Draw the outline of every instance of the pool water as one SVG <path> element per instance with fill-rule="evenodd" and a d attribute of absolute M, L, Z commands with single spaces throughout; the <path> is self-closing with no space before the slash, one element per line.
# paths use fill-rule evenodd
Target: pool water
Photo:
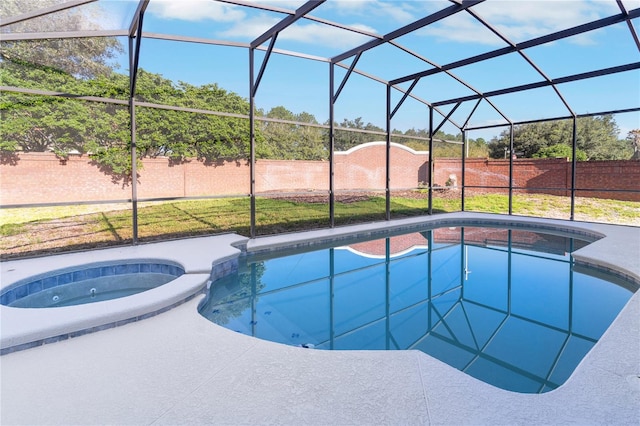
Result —
<path fill-rule="evenodd" d="M 22 308 L 37 308 L 70 306 L 115 299 L 132 295 L 157 287 L 175 279 L 173 275 L 153 273 L 138 273 L 89 279 L 78 283 L 68 284 L 40 291 L 19 299 L 8 306 Z"/>
<path fill-rule="evenodd" d="M 390 350 L 417 349 L 481 380 L 507 390 L 529 393 L 547 392 L 563 384 L 615 318 L 637 287 L 612 276 L 605 280 L 600 272 L 574 266 L 570 253 L 588 242 L 555 235 L 519 230 L 471 227 L 434 229 L 328 249 L 306 252 L 270 259 L 248 258 L 238 271 L 213 283 L 207 297 L 199 309 L 201 314 L 217 324 L 248 335 L 272 341 L 309 348 L 336 350 Z"/>
<path fill-rule="evenodd" d="M 111 263 L 91 264 L 52 272 L 22 280 L 4 289 L 0 295 L 0 304 L 15 308 L 54 308 L 84 304 L 115 299 L 128 296 L 149 290 L 167 283 L 184 274 L 184 270 L 180 266 L 164 263 L 130 261 L 129 263 Z"/>

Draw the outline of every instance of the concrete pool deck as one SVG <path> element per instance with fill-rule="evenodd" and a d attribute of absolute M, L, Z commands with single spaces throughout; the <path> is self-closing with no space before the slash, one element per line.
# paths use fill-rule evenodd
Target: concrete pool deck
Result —
<path fill-rule="evenodd" d="M 196 313 L 203 294 L 152 318 L 9 354 L 0 357 L 0 423 L 4 425 L 25 424 L 317 424 L 632 424 L 640 424 L 640 292 L 636 292 L 602 338 L 583 360 L 569 380 L 558 389 L 541 395 L 519 394 L 492 387 L 418 351 L 320 351 L 287 346 L 252 338 L 217 326 Z M 581 261 L 618 271 L 640 282 L 640 228 L 528 218 L 462 213 L 390 222 L 399 229 L 419 223 L 445 223 L 458 220 L 511 222 L 517 225 L 534 224 L 545 227 L 561 226 L 581 232 L 607 236 L 575 253 Z M 387 222 L 257 239 L 248 242 L 248 249 L 258 251 L 296 240 L 301 245 L 357 233 L 365 234 L 391 225 Z M 230 235 L 197 239 L 209 248 L 194 250 L 193 240 L 171 241 L 171 253 L 162 252 L 162 258 L 171 259 L 189 251 L 206 262 L 234 255 L 230 242 L 243 242 L 242 237 Z M 35 265 L 84 255 L 84 262 L 93 262 L 106 251 L 99 251 L 2 263 L 3 288 L 9 269 L 34 272 Z M 134 246 L 140 256 L 157 245 Z M 4 335 L 6 309 L 0 310 Z"/>

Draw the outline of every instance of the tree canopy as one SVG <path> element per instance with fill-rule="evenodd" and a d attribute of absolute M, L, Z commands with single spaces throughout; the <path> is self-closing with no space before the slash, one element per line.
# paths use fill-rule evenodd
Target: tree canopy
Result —
<path fill-rule="evenodd" d="M 636 129 L 629 131 L 629 132 L 626 139 L 631 143 L 633 151 L 633 154 L 632 159 L 636 160 L 640 160 L 640 129 Z"/>
<path fill-rule="evenodd" d="M 577 119 L 577 136 L 578 160 L 614 160 L 631 158 L 633 151 L 630 141 L 618 139 L 618 127 L 612 115 L 602 115 L 604 116 L 582 117 Z M 566 148 L 556 147 L 562 145 L 569 148 L 568 154 L 571 155 L 573 124 L 572 120 L 556 120 L 514 126 L 514 150 L 518 157 L 532 158 L 539 157 L 548 157 L 554 155 L 566 156 Z M 497 137 L 492 139 L 488 145 L 492 158 L 504 158 L 507 154 L 509 147 L 509 130 L 505 130 Z"/>
<path fill-rule="evenodd" d="M 461 158 L 463 146 L 461 145 L 463 139 L 461 132 L 455 135 L 443 132 L 442 130 L 438 130 L 433 136 L 434 140 L 433 149 L 434 158 Z M 405 142 L 401 142 L 415 150 L 420 151 L 429 151 L 429 141 L 423 140 L 429 138 L 429 133 L 428 129 L 417 129 L 412 128 L 404 132 L 396 131 L 397 134 L 402 134 L 408 136 L 416 136 L 423 139 L 409 139 L 403 138 Z M 467 140 L 468 148 L 467 156 L 477 158 L 486 158 L 488 154 L 487 144 L 483 138 L 474 139 L 469 137 Z"/>
<path fill-rule="evenodd" d="M 533 154 L 533 158 L 563 158 L 572 159 L 572 147 L 563 143 L 559 143 L 554 145 L 548 146 L 539 150 L 537 153 Z M 588 159 L 586 153 L 578 148 L 576 151 L 576 161 L 585 161 Z"/>
<path fill-rule="evenodd" d="M 261 157 L 294 160 L 327 160 L 329 156 L 326 132 L 323 128 L 272 121 L 260 121 L 259 127 L 263 137 L 263 142 L 259 144 Z M 266 114 L 259 110 L 259 114 L 267 118 L 313 124 L 319 124 L 312 114 L 305 112 L 297 114 L 290 111 L 283 106 L 278 106 L 273 108 Z"/>
<path fill-rule="evenodd" d="M 18 64 L 29 64 L 42 66 L 61 71 L 82 78 L 94 78 L 98 76 L 110 74 L 116 65 L 109 62 L 123 51 L 121 44 L 113 37 L 91 37 L 89 38 L 70 38 L 21 41 L 2 41 L 0 48 L 0 58 L 3 63 L 10 62 Z M 73 8 L 64 10 L 48 15 L 23 22 L 19 22 L 6 27 L 10 32 L 27 32 L 31 31 L 52 32 L 59 31 L 62 27 L 66 31 L 76 31 L 94 29 L 100 29 L 100 24 L 103 19 L 100 9 L 95 8 Z M 3 0 L 0 4 L 0 16 L 13 16 L 23 13 L 24 1 L 18 0 Z M 59 4 L 59 0 L 29 0 L 29 7 L 36 10 Z"/>
<path fill-rule="evenodd" d="M 365 124 L 361 117 L 358 117 L 352 120 L 346 118 L 345 117 L 341 123 L 334 123 L 334 125 L 347 129 L 353 129 L 354 131 L 336 129 L 334 133 L 334 149 L 337 151 L 346 151 L 351 148 L 360 144 L 374 141 L 378 141 L 383 138 L 381 135 L 362 132 L 356 130 L 364 131 L 383 132 L 385 130 L 369 122 Z"/>
<path fill-rule="evenodd" d="M 71 152 L 88 153 L 104 170 L 117 174 L 130 174 L 130 134 L 128 106 L 109 103 L 88 102 L 67 97 L 40 96 L 7 92 L 0 102 L 0 148 L 5 154 L 17 151 L 29 152 L 49 150 L 64 158 Z M 247 119 L 146 107 L 138 107 L 136 111 L 137 151 L 139 157 L 169 156 L 174 162 L 195 158 L 207 162 L 213 162 L 229 158 L 247 158 L 249 151 L 249 132 Z M 181 82 L 177 85 L 159 75 L 140 69 L 138 77 L 137 101 L 247 115 L 249 106 L 246 100 L 213 84 L 196 86 Z M 128 83 L 128 76 L 116 73 L 91 79 L 79 78 L 63 71 L 11 62 L 0 69 L 0 77 L 7 85 L 19 87 L 48 86 L 54 85 L 69 93 L 89 94 L 110 98 L 119 97 Z"/>

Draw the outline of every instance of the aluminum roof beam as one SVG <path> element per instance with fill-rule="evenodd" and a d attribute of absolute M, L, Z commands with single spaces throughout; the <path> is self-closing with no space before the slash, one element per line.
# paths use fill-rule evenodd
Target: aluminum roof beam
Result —
<path fill-rule="evenodd" d="M 278 33 L 294 23 L 319 6 L 327 0 L 312 0 L 307 2 L 297 9 L 293 15 L 290 15 L 279 22 L 260 36 L 250 43 L 251 47 L 255 48 L 261 45 L 268 40 L 273 37 Z"/>
<path fill-rule="evenodd" d="M 353 60 L 351 65 L 347 71 L 341 83 L 333 96 L 332 100 L 335 104 L 348 79 L 352 73 L 355 68 L 355 67 L 361 56 L 362 52 L 359 52 Z"/>
<path fill-rule="evenodd" d="M 632 108 L 613 110 L 602 111 L 589 113 L 577 114 L 574 116 L 560 116 L 531 120 L 524 120 L 511 123 L 507 123 L 486 125 L 469 127 L 465 129 L 469 131 L 480 130 L 509 126 L 510 124 L 517 125 L 529 124 L 561 120 L 571 120 L 575 118 L 580 118 L 593 117 L 607 115 L 630 113 L 636 112 L 640 112 L 640 106 L 635 108 Z"/>
<path fill-rule="evenodd" d="M 255 3 L 239 0 L 216 0 L 216 1 L 229 4 L 267 11 L 291 15 L 295 14 L 295 11 L 259 3 Z M 383 38 L 379 35 L 359 28 L 352 27 L 335 22 L 313 16 L 306 14 L 304 19 L 334 27 L 374 38 Z"/>
<path fill-rule="evenodd" d="M 440 69 L 434 69 L 412 74 L 396 79 L 389 81 L 393 84 L 399 84 L 420 77 L 425 77 L 449 70 L 516 52 L 516 51 L 530 48 L 587 32 L 628 21 L 640 17 L 640 7 L 625 14 L 619 14 L 594 21 L 554 33 L 543 36 L 511 46 L 506 47 L 457 61 L 441 66 Z"/>
<path fill-rule="evenodd" d="M 469 0 L 463 1 L 459 4 L 455 4 L 414 22 L 389 33 L 380 38 L 367 42 L 360 46 L 345 52 L 332 58 L 333 63 L 342 61 L 350 57 L 400 37 L 428 25 L 432 24 L 449 16 L 456 14 L 484 1 L 485 0 Z"/>
<path fill-rule="evenodd" d="M 640 69 L 640 62 L 637 62 L 614 67 L 562 77 L 548 81 L 544 81 L 506 88 L 484 93 L 483 95 L 473 95 L 435 102 L 432 104 L 435 106 L 440 106 L 482 98 L 486 98 L 529 90 L 550 86 L 556 84 L 560 84 L 613 74 Z"/>
<path fill-rule="evenodd" d="M 468 124 L 472 117 L 475 112 L 479 106 L 482 100 L 483 99 L 478 99 L 476 103 L 469 114 L 462 127 L 462 129 L 467 129 Z"/>
<path fill-rule="evenodd" d="M 272 53 L 279 33 L 303 17 L 308 13 L 326 1 L 327 0 L 312 0 L 307 2 L 297 9 L 294 14 L 288 16 L 276 24 L 271 28 L 258 37 L 250 43 L 251 54 L 253 57 L 253 51 L 269 39 L 270 41 L 269 46 L 263 59 L 260 70 L 254 81 L 251 82 L 250 93 L 250 97 L 255 97 L 258 87 L 266 69 L 267 64 Z"/>
<path fill-rule="evenodd" d="M 441 66 L 418 54 L 400 45 L 393 41 L 389 42 L 389 44 L 394 46 L 416 58 L 440 70 L 470 90 L 479 95 L 481 94 L 481 92 L 468 83 L 457 76 L 448 70 L 443 69 Z M 500 115 L 506 120 L 510 121 L 502 111 L 495 105 L 491 101 L 487 99 L 487 103 Z M 414 82 L 408 90 L 410 92 L 421 78 L 419 77 L 414 80 Z M 461 130 L 463 129 L 452 120 L 449 121 Z M 436 111 L 444 117 L 444 114 L 436 108 Z M 397 112 L 398 107 L 397 106 L 393 113 Z M 393 84 L 394 89 L 398 87 Z M 404 102 L 404 98 L 401 102 Z"/>
<path fill-rule="evenodd" d="M 491 25 L 474 11 L 469 8 L 466 12 L 475 18 L 479 22 L 502 40 L 513 48 L 515 48 L 518 54 L 539 74 L 547 81 L 551 83 L 551 79 L 538 67 L 539 66 L 515 44 L 499 31 Z M 571 107 L 555 85 L 551 84 L 552 88 L 570 113 L 575 116 L 575 114 Z"/>
<path fill-rule="evenodd" d="M 450 118 L 453 114 L 458 108 L 461 104 L 461 102 L 460 102 L 455 105 L 455 106 L 444 118 L 438 126 L 437 125 L 435 129 L 433 129 L 431 133 L 434 134 L 438 132 L 442 127 Z"/>
<path fill-rule="evenodd" d="M 419 80 L 420 79 L 417 79 L 413 81 L 413 82 L 404 94 L 403 96 L 392 111 L 390 113 L 390 118 L 394 118 L 393 117 L 401 106 L 405 101 L 410 94 L 411 92 L 417 84 Z"/>
<path fill-rule="evenodd" d="M 0 28 L 17 23 L 39 17 L 83 5 L 95 2 L 96 0 L 74 0 L 40 9 L 27 13 L 22 14 L 7 18 L 4 18 L 0 24 Z"/>
<path fill-rule="evenodd" d="M 134 100 L 138 73 L 141 42 L 142 37 L 131 34 L 129 35 L 130 45 L 130 49 L 133 47 L 133 51 L 130 55 L 130 98 Z M 136 17 L 132 23 L 132 28 L 142 28 L 144 13 L 149 0 L 141 0 L 137 10 Z M 135 36 L 135 46 L 133 46 L 131 42 Z"/>
<path fill-rule="evenodd" d="M 108 37 L 126 36 L 130 35 L 127 30 L 82 30 L 80 31 L 46 32 L 24 33 L 2 33 L 1 35 L 2 41 L 10 41 L 55 39 L 76 38 Z"/>
<path fill-rule="evenodd" d="M 290 15 L 295 13 L 291 10 L 277 7 L 261 3 L 262 2 L 253 2 L 238 0 L 214 0 L 220 3 L 224 3 L 262 10 L 287 14 Z"/>
<path fill-rule="evenodd" d="M 640 41 L 637 33 L 630 18 L 629 17 L 626 21 L 629 29 L 636 45 L 636 46 L 640 52 Z M 622 13 L 628 16 L 628 13 L 624 5 L 621 0 L 616 0 L 617 3 Z"/>
<path fill-rule="evenodd" d="M 134 37 L 138 32 L 138 30 L 141 26 L 141 22 L 142 16 L 146 10 L 149 4 L 149 0 L 140 0 L 133 17 L 129 29 L 129 36 Z"/>

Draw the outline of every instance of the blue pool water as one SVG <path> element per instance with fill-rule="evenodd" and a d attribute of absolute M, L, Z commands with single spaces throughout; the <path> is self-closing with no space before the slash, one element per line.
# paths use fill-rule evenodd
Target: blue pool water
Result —
<path fill-rule="evenodd" d="M 509 390 L 528 393 L 546 392 L 561 386 L 613 321 L 638 286 L 613 277 L 604 280 L 600 272 L 573 264 L 570 253 L 589 242 L 553 235 L 519 230 L 466 227 L 434 229 L 339 247 L 268 259 L 248 258 L 239 268 L 238 272 L 214 282 L 200 309 L 201 314 L 217 324 L 248 335 L 286 344 L 318 349 L 420 350 L 490 384 Z"/>
<path fill-rule="evenodd" d="M 127 262 L 90 264 L 68 269 L 54 271 L 41 275 L 22 280 L 4 289 L 0 295 L 0 301 L 2 305 L 19 308 L 51 308 L 76 305 L 114 299 L 128 296 L 148 290 L 167 283 L 184 274 L 184 270 L 179 266 L 167 263 L 131 261 Z"/>

